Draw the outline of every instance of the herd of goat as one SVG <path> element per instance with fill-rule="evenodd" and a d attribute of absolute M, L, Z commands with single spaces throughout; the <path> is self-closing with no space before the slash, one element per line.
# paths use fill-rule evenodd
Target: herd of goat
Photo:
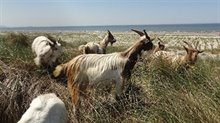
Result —
<path fill-rule="evenodd" d="M 106 49 L 109 43 L 112 45 L 116 40 L 109 30 L 106 36 L 100 43 L 90 42 L 84 45 L 79 46 L 78 50 L 83 53 L 75 57 L 68 62 L 56 66 L 56 62 L 63 52 L 61 44 L 51 36 L 40 36 L 35 39 L 32 44 L 32 51 L 36 54 L 36 58 L 34 59 L 36 66 L 45 66 L 53 69 L 53 76 L 58 77 L 62 74 L 66 75 L 67 79 L 67 86 L 70 93 L 73 105 L 76 109 L 79 107 L 80 97 L 86 97 L 88 89 L 93 88 L 100 88 L 105 87 L 111 84 L 112 82 L 115 83 L 116 90 L 115 95 L 116 101 L 123 91 L 124 86 L 131 76 L 131 71 L 134 67 L 141 55 L 145 57 L 145 59 L 154 60 L 162 59 L 168 62 L 172 67 L 181 66 L 188 68 L 194 65 L 197 59 L 199 53 L 204 52 L 197 49 L 198 43 L 193 47 L 189 42 L 183 42 L 189 47 L 183 46 L 186 51 L 186 55 L 177 55 L 171 52 L 165 51 L 165 46 L 158 41 L 158 45 L 154 45 L 152 41 L 155 39 L 149 37 L 145 30 L 141 31 L 132 29 L 132 31 L 136 32 L 140 37 L 134 44 L 124 51 L 106 54 Z M 58 123 L 67 123 L 67 111 L 64 104 L 54 93 L 41 95 L 34 99 L 31 103 L 29 109 L 25 112 L 21 118 L 18 123 L 51 123 L 49 122 Z"/>

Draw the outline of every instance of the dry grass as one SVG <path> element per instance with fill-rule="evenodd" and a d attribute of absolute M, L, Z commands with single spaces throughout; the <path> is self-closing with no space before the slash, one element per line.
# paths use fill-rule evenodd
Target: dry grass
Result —
<path fill-rule="evenodd" d="M 113 86 L 110 94 L 102 90 L 92 90 L 87 100 L 83 99 L 81 105 L 82 107 L 80 111 L 75 115 L 73 111 L 74 107 L 72 106 L 69 93 L 66 87 L 66 82 L 65 78 L 55 79 L 51 78 L 51 75 L 44 69 L 36 67 L 33 62 L 34 55 L 31 51 L 30 45 L 18 45 L 8 44 L 8 39 L 0 36 L 0 117 L 0 123 L 14 123 L 18 121 L 22 115 L 27 109 L 33 98 L 34 98 L 43 93 L 56 93 L 66 105 L 68 112 L 68 123 L 75 123 L 77 116 L 78 122 L 107 122 L 111 123 L 122 122 L 184 122 L 220 122 L 220 76 L 220 66 L 219 61 L 211 60 L 199 61 L 195 68 L 189 71 L 182 69 L 178 71 L 174 71 L 165 64 L 159 62 L 151 65 L 145 64 L 138 65 L 133 71 L 132 77 L 120 101 L 115 101 L 111 94 L 115 91 Z M 75 56 L 79 54 L 77 48 L 79 45 L 92 40 L 97 40 L 104 35 L 102 34 L 86 33 L 76 33 L 72 34 L 68 33 L 64 34 L 56 33 L 51 33 L 49 34 L 57 38 L 60 36 L 65 41 L 60 43 L 64 46 L 64 53 L 59 62 L 65 62 L 71 59 Z M 113 47 L 109 47 L 108 52 L 120 51 L 127 48 L 122 45 L 127 43 L 121 41 L 123 40 L 130 41 L 136 37 L 132 34 L 126 35 L 122 33 L 117 33 L 115 37 L 119 40 Z M 30 44 L 37 35 L 44 35 L 37 33 L 32 34 L 28 33 L 22 35 L 29 35 L 27 44 Z M 67 39 L 74 40 L 78 42 L 72 42 Z"/>
<path fill-rule="evenodd" d="M 29 42 L 28 44 L 28 37 L 23 33 L 7 33 L 7 34 L 4 38 L 6 39 L 3 39 L 7 41 L 5 42 L 10 45 L 13 45 L 11 44 L 15 45 L 13 44 L 18 45 L 28 46 Z"/>

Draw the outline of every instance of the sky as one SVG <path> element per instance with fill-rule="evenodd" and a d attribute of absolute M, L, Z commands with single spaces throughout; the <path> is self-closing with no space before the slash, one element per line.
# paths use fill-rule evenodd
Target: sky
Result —
<path fill-rule="evenodd" d="M 101 25 L 128 25 L 145 24 L 149 25 L 154 24 L 177 24 L 200 23 L 220 23 L 220 0 L 0 0 L 0 25 L 3 26 L 15 27 L 36 26 L 78 26 Z"/>

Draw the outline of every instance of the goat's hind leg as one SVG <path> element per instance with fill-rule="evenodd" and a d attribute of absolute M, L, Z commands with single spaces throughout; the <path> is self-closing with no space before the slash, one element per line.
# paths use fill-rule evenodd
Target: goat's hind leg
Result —
<path fill-rule="evenodd" d="M 124 83 L 123 79 L 120 79 L 120 81 L 117 81 L 116 84 L 116 91 L 115 98 L 116 100 L 120 100 L 122 95 L 122 92 L 124 88 Z"/>

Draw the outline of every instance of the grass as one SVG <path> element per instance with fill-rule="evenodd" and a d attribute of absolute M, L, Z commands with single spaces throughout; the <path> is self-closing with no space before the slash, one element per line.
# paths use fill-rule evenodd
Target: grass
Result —
<path fill-rule="evenodd" d="M 210 60 L 205 62 L 200 62 L 193 70 L 187 71 L 174 71 L 167 66 L 162 65 L 162 68 L 160 64 L 154 65 L 158 67 L 153 67 L 151 71 L 149 71 L 150 75 L 147 77 L 150 77 L 150 86 L 152 95 L 152 99 L 155 99 L 156 104 L 152 106 L 150 110 L 153 115 L 150 121 L 161 122 L 219 122 L 220 118 L 219 106 L 219 102 L 220 98 L 217 96 L 219 92 L 219 79 L 215 80 L 213 77 L 216 64 L 212 64 Z M 155 116 L 155 112 L 157 113 Z"/>
<path fill-rule="evenodd" d="M 184 123 L 193 122 L 204 123 L 209 122 L 214 123 L 220 122 L 220 62 L 215 60 L 200 60 L 193 69 L 188 70 L 182 69 L 175 71 L 165 64 L 160 62 L 150 64 L 144 63 L 137 65 L 133 71 L 131 79 L 127 84 L 127 88 L 122 96 L 120 101 L 115 101 L 111 94 L 105 93 L 101 90 L 92 91 L 88 100 L 82 100 L 82 109 L 80 110 L 78 118 L 79 122 L 106 122 L 113 123 L 120 122 L 124 123 L 131 122 L 150 122 L 154 123 L 167 122 L 179 122 Z M 72 123 L 76 121 L 71 102 L 69 93 L 66 87 L 65 81 L 57 80 L 51 78 L 49 73 L 42 69 L 35 66 L 33 61 L 34 55 L 31 50 L 30 45 L 36 35 L 41 35 L 37 33 L 29 34 L 20 34 L 26 36 L 28 40 L 26 40 L 24 45 L 21 41 L 18 45 L 16 41 L 12 43 L 8 43 L 11 38 L 6 38 L 7 36 L 1 36 L 0 39 L 0 111 L 1 116 L 0 122 L 14 123 L 17 122 L 29 106 L 31 100 L 40 94 L 54 92 L 64 101 L 68 111 L 68 122 Z M 51 33 L 51 35 L 57 38 L 61 35 L 64 42 L 68 39 L 75 40 L 61 43 L 64 48 L 64 53 L 59 62 L 65 62 L 80 54 L 77 50 L 77 47 L 82 44 L 91 40 L 99 41 L 100 34 L 88 33 L 67 33 L 63 34 L 57 33 Z M 117 33 L 115 37 L 119 40 L 119 45 L 117 41 L 113 46 L 108 47 L 107 52 L 109 53 L 123 50 L 127 48 L 122 41 L 126 39 L 130 42 L 136 35 L 126 35 L 122 33 Z M 14 39 L 23 40 L 19 35 L 11 34 Z M 132 37 L 131 39 L 127 37 Z"/>

